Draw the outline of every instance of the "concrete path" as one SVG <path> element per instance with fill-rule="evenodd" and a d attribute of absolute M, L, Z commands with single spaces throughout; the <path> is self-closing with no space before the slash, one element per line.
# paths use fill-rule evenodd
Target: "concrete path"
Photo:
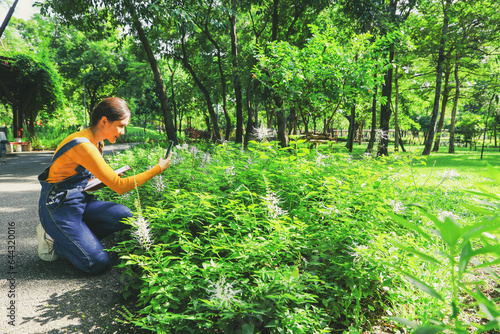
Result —
<path fill-rule="evenodd" d="M 9 155 L 3 165 L 0 160 L 0 329 L 0 333 L 21 333 L 25 334 L 88 333 L 102 334 L 119 333 L 129 334 L 150 332 L 137 329 L 133 326 L 116 321 L 117 318 L 124 319 L 120 314 L 121 307 L 130 303 L 122 299 L 121 290 L 125 285 L 120 281 L 121 270 L 114 268 L 99 276 L 90 276 L 78 270 L 65 260 L 48 263 L 38 259 L 37 250 L 36 226 L 39 222 L 37 210 L 37 205 L 40 188 L 37 177 L 49 163 L 53 152 L 23 152 Z M 108 145 L 107 151 L 124 149 L 126 145 Z M 111 254 L 113 264 L 119 263 L 116 254 Z"/>

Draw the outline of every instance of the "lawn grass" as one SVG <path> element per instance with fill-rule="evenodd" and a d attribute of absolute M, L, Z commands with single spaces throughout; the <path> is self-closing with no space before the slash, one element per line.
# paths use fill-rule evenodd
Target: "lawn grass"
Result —
<path fill-rule="evenodd" d="M 79 130 L 78 126 L 66 127 L 45 125 L 44 127 L 35 127 L 36 139 L 32 144 L 33 150 L 54 150 L 65 137 Z M 132 142 L 143 142 L 152 139 L 158 140 L 167 137 L 164 133 L 158 133 L 158 131 L 151 129 L 144 129 L 143 127 L 135 126 L 127 126 L 126 131 L 124 136 L 120 137 L 117 143 Z M 14 141 L 14 139 L 9 137 L 10 141 Z"/>
<path fill-rule="evenodd" d="M 439 170 L 454 169 L 461 173 L 470 173 L 480 175 L 487 170 L 487 164 L 491 165 L 496 168 L 500 168 L 500 148 L 486 147 L 481 160 L 481 147 L 477 146 L 476 150 L 463 147 L 455 147 L 455 154 L 448 154 L 448 146 L 441 146 L 439 152 L 431 152 L 431 154 L 425 157 L 426 164 L 418 164 L 414 166 L 421 172 L 424 173 L 428 170 Z M 412 154 L 417 157 L 422 157 L 423 145 L 405 146 L 406 152 L 399 152 L 396 154 Z M 355 145 L 352 154 L 357 155 L 364 154 L 366 147 L 366 143 L 361 145 Z M 336 150 L 348 152 L 345 148 L 345 143 L 338 143 L 332 147 Z M 394 146 L 390 144 L 389 153 L 394 155 Z"/>

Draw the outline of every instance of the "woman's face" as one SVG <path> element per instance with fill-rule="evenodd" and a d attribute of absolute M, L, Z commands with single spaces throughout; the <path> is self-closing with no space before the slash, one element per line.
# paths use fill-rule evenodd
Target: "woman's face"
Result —
<path fill-rule="evenodd" d="M 128 124 L 131 116 L 127 116 L 127 117 L 121 120 L 113 121 L 114 122 L 109 122 L 106 117 L 104 117 L 100 120 L 103 121 L 103 128 L 102 126 L 103 135 L 104 139 L 106 139 L 111 143 L 115 143 L 118 138 L 122 135 L 125 134 L 125 128 Z"/>

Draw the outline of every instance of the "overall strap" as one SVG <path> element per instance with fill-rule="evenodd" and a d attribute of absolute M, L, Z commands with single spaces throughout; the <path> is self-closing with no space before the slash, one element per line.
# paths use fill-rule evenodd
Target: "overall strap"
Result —
<path fill-rule="evenodd" d="M 90 139 L 83 137 L 79 137 L 73 139 L 67 143 L 62 146 L 54 155 L 52 158 L 50 165 L 46 167 L 44 171 L 38 176 L 38 180 L 41 181 L 46 181 L 49 175 L 49 170 L 53 163 L 61 156 L 69 150 L 77 145 L 85 142 L 89 142 L 90 144 Z M 74 170 L 78 173 L 84 170 L 85 170 L 83 166 L 80 165 Z"/>
<path fill-rule="evenodd" d="M 58 158 L 77 145 L 85 142 L 89 142 L 90 144 L 90 139 L 83 137 L 77 137 L 68 142 L 59 149 L 54 155 L 52 159 L 51 164 L 53 164 Z"/>

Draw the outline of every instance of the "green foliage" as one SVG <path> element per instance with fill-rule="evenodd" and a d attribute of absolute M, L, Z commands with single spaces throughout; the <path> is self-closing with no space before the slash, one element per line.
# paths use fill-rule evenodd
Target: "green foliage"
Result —
<path fill-rule="evenodd" d="M 62 141 L 64 138 L 80 129 L 76 126 L 71 125 L 55 124 L 42 124 L 44 125 L 34 127 L 37 135 L 35 140 L 32 144 L 33 150 L 55 150 L 56 148 Z"/>
<path fill-rule="evenodd" d="M 12 67 L 12 71 L 16 74 L 14 79 L 18 86 L 10 91 L 13 97 L 17 101 L 28 101 L 25 112 L 23 115 L 28 124 L 28 131 L 30 136 L 34 135 L 33 128 L 38 115 L 43 114 L 49 115 L 54 114 L 58 109 L 62 107 L 65 100 L 62 91 L 62 80 L 51 61 L 26 53 L 11 53 L 7 56 L 13 60 L 9 62 Z M 5 104 L 11 103 L 5 94 L 0 94 L 0 101 Z"/>
<path fill-rule="evenodd" d="M 337 36 L 342 33 L 337 29 L 329 26 L 321 28 L 312 25 L 311 29 L 314 35 L 302 49 L 285 42 L 275 42 L 259 49 L 259 63 L 254 70 L 254 76 L 281 98 L 287 106 L 298 108 L 304 119 L 309 115 L 325 117 L 330 121 L 339 109 L 348 108 L 353 102 L 370 101 L 375 91 L 375 86 L 379 85 L 382 76 L 376 76 L 385 70 L 386 65 L 379 51 L 382 43 L 372 43 L 373 36 L 368 34 L 360 35 L 351 34 L 346 42 L 342 40 Z"/>
<path fill-rule="evenodd" d="M 466 139 L 472 139 L 480 133 L 481 127 L 483 123 L 481 116 L 476 114 L 464 114 L 460 120 L 457 124 L 457 133 L 464 135 Z"/>
<path fill-rule="evenodd" d="M 132 238 L 115 247 L 123 261 L 120 265 L 132 279 L 125 294 L 134 294 L 137 288 L 142 311 L 128 320 L 144 328 L 149 328 L 161 333 L 222 331 L 232 333 L 285 333 L 318 333 L 338 329 L 361 329 L 381 320 L 373 317 L 373 311 L 387 308 L 383 287 L 390 283 L 390 279 L 381 280 L 380 271 L 352 251 L 356 246 L 368 247 L 372 233 L 388 233 L 387 219 L 380 212 L 381 207 L 390 207 L 391 190 L 383 192 L 379 189 L 390 189 L 393 182 L 387 175 L 390 168 L 404 167 L 399 161 L 356 159 L 343 154 L 325 155 L 309 149 L 299 140 L 288 150 L 279 150 L 276 143 L 250 144 L 248 151 L 228 145 L 200 149 L 194 146 L 179 146 L 174 150 L 172 168 L 127 196 L 115 196 L 108 190 L 101 194 L 107 198 L 136 208 Z M 135 172 L 140 172 L 163 153 L 163 149 L 144 146 L 113 157 L 109 163 L 118 166 L 126 163 L 135 167 Z"/>
<path fill-rule="evenodd" d="M 472 197 L 473 202 L 461 201 L 462 212 L 438 211 L 446 205 L 441 203 L 427 209 L 419 205 L 414 205 L 415 211 L 411 212 L 410 207 L 404 212 L 387 213 L 393 220 L 410 232 L 406 235 L 402 235 L 388 242 L 393 246 L 386 252 L 384 263 L 401 274 L 405 279 L 429 297 L 429 305 L 435 305 L 424 313 L 413 315 L 419 322 L 410 321 L 400 317 L 391 318 L 414 329 L 414 333 L 438 333 L 448 331 L 455 333 L 481 333 L 500 328 L 498 321 L 500 311 L 494 297 L 484 295 L 490 284 L 498 284 L 500 276 L 494 271 L 499 262 L 498 256 L 500 247 L 498 236 L 500 225 L 499 207 L 500 197 L 498 191 L 500 184 L 500 172 L 489 166 L 487 177 L 482 183 L 475 184 L 475 190 L 462 190 L 464 195 Z M 477 316 L 487 320 L 479 323 L 471 320 L 470 310 L 477 308 Z M 398 261 L 397 248 L 412 260 L 405 263 Z M 450 179 L 459 177 L 456 172 L 450 172 L 443 178 Z M 459 220 L 461 216 L 469 216 L 465 222 Z"/>
<path fill-rule="evenodd" d="M 498 195 L 493 188 L 481 186 L 471 193 L 469 184 L 475 179 L 452 170 L 434 173 L 420 172 L 426 160 L 416 154 L 374 159 L 367 156 L 354 156 L 311 150 L 299 139 L 286 149 L 278 149 L 278 143 L 251 143 L 246 151 L 232 145 L 178 146 L 174 151 L 171 169 L 123 197 L 104 189 L 100 196 L 135 208 L 136 217 L 129 222 L 132 226 L 131 237 L 114 248 L 123 260 L 120 265 L 129 283 L 124 295 L 137 295 L 140 312 L 126 315 L 127 321 L 160 333 L 201 333 L 221 331 L 232 333 L 316 333 L 338 331 L 353 333 L 372 330 L 377 326 L 407 326 L 415 329 L 415 333 L 438 332 L 450 328 L 459 331 L 495 327 L 496 307 L 477 271 L 485 272 L 485 265 L 494 265 L 498 239 L 492 235 L 498 230 L 498 218 L 481 218 L 487 212 L 489 217 L 498 211 Z M 111 157 L 110 163 L 114 168 L 124 164 L 133 165 L 137 174 L 164 153 L 160 146 L 142 145 L 132 150 Z M 474 205 L 471 194 L 489 196 L 489 202 L 481 201 Z M 468 296 L 473 297 L 484 311 L 471 309 Z M 491 319 L 487 326 L 472 319 L 488 315 Z M 424 203 L 426 208 L 408 205 L 403 203 Z"/>

